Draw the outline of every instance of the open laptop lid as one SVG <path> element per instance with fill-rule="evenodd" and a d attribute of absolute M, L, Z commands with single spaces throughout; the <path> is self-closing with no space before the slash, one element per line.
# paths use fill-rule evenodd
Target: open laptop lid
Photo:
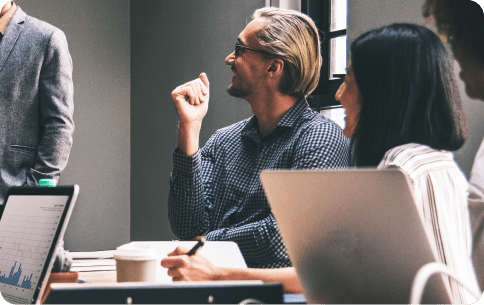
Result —
<path fill-rule="evenodd" d="M 39 303 L 47 282 L 55 259 L 56 249 L 63 237 L 79 191 L 79 186 L 42 187 L 12 187 L 9 191 L 4 205 L 0 205 L 0 291 L 4 299 L 10 303 L 21 304 Z"/>
<path fill-rule="evenodd" d="M 398 170 L 300 170 L 262 171 L 261 181 L 287 250 L 292 262 L 295 267 L 305 296 L 308 303 L 408 303 L 410 299 L 411 287 L 414 277 L 421 266 L 435 260 L 413 199 L 405 174 Z M 423 303 L 450 303 L 447 293 L 440 277 L 434 276 L 429 282 L 423 299 Z"/>

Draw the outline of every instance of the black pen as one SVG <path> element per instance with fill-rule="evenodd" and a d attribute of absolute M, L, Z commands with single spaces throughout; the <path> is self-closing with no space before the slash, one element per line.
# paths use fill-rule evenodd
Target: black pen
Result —
<path fill-rule="evenodd" d="M 198 249 L 199 249 L 203 246 L 205 242 L 205 238 L 203 237 L 201 238 L 200 238 L 196 244 L 187 254 L 189 256 L 194 255 Z"/>

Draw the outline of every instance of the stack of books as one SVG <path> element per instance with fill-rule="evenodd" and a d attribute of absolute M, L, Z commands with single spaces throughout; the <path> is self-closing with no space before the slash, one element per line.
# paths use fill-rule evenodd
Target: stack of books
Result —
<path fill-rule="evenodd" d="M 116 264 L 113 258 L 114 250 L 109 250 L 105 251 L 79 252 L 69 252 L 73 260 L 70 271 L 75 272 L 82 272 L 105 271 L 116 271 Z"/>

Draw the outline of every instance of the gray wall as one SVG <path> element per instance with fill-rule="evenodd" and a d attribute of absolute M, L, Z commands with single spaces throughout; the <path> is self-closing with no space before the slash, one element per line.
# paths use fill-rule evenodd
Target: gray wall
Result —
<path fill-rule="evenodd" d="M 423 0 L 357 0 L 348 0 L 348 28 L 349 44 L 359 35 L 370 29 L 395 22 L 406 22 L 424 25 L 426 20 L 422 17 L 421 8 L 424 2 Z M 484 136 L 484 102 L 469 99 L 465 93 L 465 86 L 458 76 L 460 69 L 456 63 L 455 68 L 456 76 L 463 104 L 467 117 L 469 129 L 469 137 L 467 142 L 460 150 L 455 153 L 455 157 L 463 171 L 468 177 L 471 169 L 475 154 Z"/>
<path fill-rule="evenodd" d="M 167 201 L 169 186 L 169 178 L 172 167 L 172 152 L 177 146 L 177 128 L 178 116 L 172 103 L 170 93 L 175 87 L 198 77 L 201 72 L 206 72 L 209 78 L 211 91 L 209 111 L 203 122 L 200 145 L 202 145 L 215 130 L 251 116 L 250 106 L 243 100 L 232 98 L 225 92 L 233 74 L 223 61 L 233 51 L 237 36 L 244 28 L 250 15 L 256 9 L 264 6 L 265 0 L 175 0 L 139 0 L 131 2 L 131 123 L 131 240 L 168 240 L 175 237 L 171 231 L 167 215 Z"/>
<path fill-rule="evenodd" d="M 110 249 L 129 241 L 130 217 L 130 78 L 130 0 L 104 0 L 100 2 L 89 0 L 45 0 L 41 1 L 17 0 L 16 3 L 28 14 L 55 25 L 64 31 L 67 37 L 74 66 L 73 80 L 74 78 L 75 124 L 74 141 L 68 165 L 60 179 L 60 184 L 80 184 L 80 194 L 65 237 L 65 248 L 72 251 L 81 251 Z"/>

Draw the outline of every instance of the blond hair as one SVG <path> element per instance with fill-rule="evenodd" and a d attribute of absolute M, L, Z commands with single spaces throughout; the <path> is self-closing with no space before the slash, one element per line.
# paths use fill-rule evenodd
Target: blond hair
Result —
<path fill-rule="evenodd" d="M 306 97 L 315 90 L 318 84 L 322 62 L 321 53 L 321 43 L 318 31 L 312 19 L 308 16 L 297 11 L 282 9 L 271 7 L 265 7 L 255 11 L 252 17 L 254 19 L 261 19 L 266 22 L 257 33 L 256 37 L 261 45 L 262 49 L 275 57 L 280 58 L 284 61 L 284 75 L 281 81 L 279 88 L 282 93 L 297 97 Z"/>

